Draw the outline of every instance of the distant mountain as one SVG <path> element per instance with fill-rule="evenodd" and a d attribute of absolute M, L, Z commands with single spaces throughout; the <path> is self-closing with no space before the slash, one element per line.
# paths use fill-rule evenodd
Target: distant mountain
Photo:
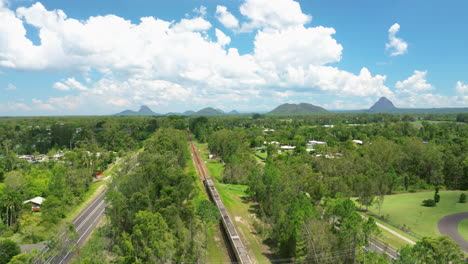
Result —
<path fill-rule="evenodd" d="M 144 105 L 142 105 L 139 110 L 138 113 L 143 114 L 155 114 L 148 106 Z"/>
<path fill-rule="evenodd" d="M 186 112 L 182 113 L 182 115 L 187 116 L 191 116 L 196 115 L 196 112 L 195 111 L 187 110 L 189 111 L 184 111 Z"/>
<path fill-rule="evenodd" d="M 206 116 L 214 116 L 222 115 L 226 114 L 221 110 L 212 108 L 213 107 L 208 107 L 203 109 L 202 109 L 195 113 L 195 115 Z"/>
<path fill-rule="evenodd" d="M 233 110 L 229 112 L 226 114 L 232 115 L 236 115 L 241 114 L 235 110 Z"/>
<path fill-rule="evenodd" d="M 142 105 L 138 111 L 129 110 L 125 110 L 119 113 L 115 114 L 115 116 L 153 116 L 160 115 L 160 114 L 153 112 L 148 106 Z"/>
<path fill-rule="evenodd" d="M 397 109 L 390 100 L 385 97 L 382 97 L 367 111 L 371 113 L 388 112 L 386 113 L 392 112 L 396 112 Z"/>
<path fill-rule="evenodd" d="M 290 104 L 286 103 L 281 105 L 277 107 L 268 114 L 298 114 L 319 113 L 327 113 L 329 112 L 325 109 L 321 107 L 306 103 L 294 104 Z"/>

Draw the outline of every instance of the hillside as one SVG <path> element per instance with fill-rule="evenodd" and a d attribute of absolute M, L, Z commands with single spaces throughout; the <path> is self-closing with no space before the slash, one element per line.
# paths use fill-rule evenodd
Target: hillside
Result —
<path fill-rule="evenodd" d="M 298 114 L 319 113 L 327 113 L 329 112 L 325 109 L 321 107 L 306 103 L 294 104 L 290 104 L 286 103 L 281 105 L 277 107 L 268 114 Z"/>
<path fill-rule="evenodd" d="M 125 110 L 119 113 L 115 114 L 115 116 L 153 116 L 160 115 L 160 114 L 153 112 L 148 106 L 142 105 L 138 111 L 129 110 Z"/>
<path fill-rule="evenodd" d="M 195 113 L 194 115 L 207 116 L 214 116 L 222 115 L 226 114 L 222 111 L 218 109 L 215 109 L 211 107 L 207 107 L 207 108 L 202 109 Z"/>
<path fill-rule="evenodd" d="M 387 112 L 395 112 L 397 109 L 391 101 L 385 97 L 381 97 L 374 105 L 369 108 L 368 112 L 372 113 Z"/>

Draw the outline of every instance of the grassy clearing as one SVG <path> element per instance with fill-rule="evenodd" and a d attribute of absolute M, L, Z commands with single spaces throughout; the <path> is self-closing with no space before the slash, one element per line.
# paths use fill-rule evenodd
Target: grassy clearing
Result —
<path fill-rule="evenodd" d="M 209 228 L 208 234 L 207 256 L 206 261 L 208 263 L 230 263 L 231 261 L 224 241 L 219 227 L 218 225 L 214 225 Z"/>
<path fill-rule="evenodd" d="M 255 206 L 252 202 L 248 201 L 248 197 L 246 193 L 247 186 L 239 185 L 222 184 L 216 181 L 215 185 L 229 213 L 231 218 L 235 222 L 236 227 L 248 249 L 255 258 L 258 263 L 269 263 L 269 259 L 265 256 L 270 253 L 268 247 L 263 244 L 263 239 L 255 230 L 253 224 L 256 219 L 254 212 L 255 210 Z"/>
<path fill-rule="evenodd" d="M 270 262 L 266 255 L 270 253 L 268 247 L 263 244 L 263 238 L 258 234 L 256 232 L 253 226 L 255 219 L 255 204 L 248 199 L 248 195 L 246 193 L 247 186 L 243 185 L 224 184 L 217 181 L 215 181 L 215 185 L 220 195 L 223 202 L 228 210 L 231 218 L 234 222 L 238 231 L 251 254 L 257 263 L 270 263 Z M 197 147 L 200 151 L 210 173 L 211 177 L 218 180 L 222 178 L 223 165 L 216 160 L 209 160 L 208 157 L 209 152 L 206 144 L 197 144 Z"/>
<path fill-rule="evenodd" d="M 405 241 L 384 229 L 379 229 L 380 231 L 380 233 L 378 237 L 379 239 L 380 240 L 391 247 L 396 248 L 394 249 L 399 249 L 404 246 L 409 244 L 409 243 Z"/>
<path fill-rule="evenodd" d="M 468 219 L 465 219 L 460 222 L 458 226 L 458 231 L 463 238 L 467 241 L 468 241 Z"/>
<path fill-rule="evenodd" d="M 415 242 L 419 240 L 418 238 L 409 233 L 405 232 L 394 226 L 388 223 L 374 217 L 373 217 L 375 221 L 382 225 L 403 236 Z M 405 241 L 392 234 L 392 235 L 405 242 Z M 369 216 L 368 214 L 365 215 Z M 382 230 L 382 228 L 379 229 Z"/>
<path fill-rule="evenodd" d="M 265 151 L 266 152 L 256 151 L 255 154 L 256 156 L 263 160 L 266 160 L 268 155 L 269 154 Z"/>
<path fill-rule="evenodd" d="M 461 191 L 441 191 L 440 194 L 441 198 L 436 207 L 425 207 L 421 205 L 422 201 L 426 199 L 433 199 L 434 193 L 430 192 L 409 193 L 385 196 L 380 215 L 384 216 L 392 225 L 405 227 L 418 236 L 422 237 L 427 236 L 431 236 L 431 237 L 440 235 L 437 226 L 438 221 L 444 216 L 456 213 L 468 211 L 468 204 L 461 204 L 457 202 Z M 378 208 L 374 205 L 368 209 L 374 214 L 378 215 Z"/>
<path fill-rule="evenodd" d="M 220 163 L 218 159 L 209 159 L 208 156 L 210 153 L 208 149 L 208 144 L 206 143 L 196 143 L 196 146 L 200 153 L 209 171 L 210 176 L 215 179 L 220 180 L 221 180 L 222 176 L 222 173 L 224 169 L 224 166 Z"/>

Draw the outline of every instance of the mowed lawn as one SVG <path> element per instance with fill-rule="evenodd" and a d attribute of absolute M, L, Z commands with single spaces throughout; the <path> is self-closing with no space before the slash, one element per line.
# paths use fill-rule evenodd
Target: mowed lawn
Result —
<path fill-rule="evenodd" d="M 458 230 L 462 237 L 467 241 L 468 241 L 468 219 L 465 219 L 460 222 L 458 226 Z"/>
<path fill-rule="evenodd" d="M 462 204 L 457 202 L 462 191 L 440 191 L 441 200 L 436 207 L 425 207 L 421 205 L 423 200 L 428 199 L 433 199 L 434 195 L 434 192 L 428 192 L 410 193 L 391 195 L 386 196 L 383 203 L 380 214 L 390 221 L 391 224 L 398 226 L 402 226 L 419 236 L 423 237 L 428 236 L 436 236 L 440 235 L 437 225 L 440 219 L 445 216 L 456 213 L 468 211 L 468 203 Z M 376 204 L 368 209 L 374 214 L 378 215 L 378 209 Z"/>

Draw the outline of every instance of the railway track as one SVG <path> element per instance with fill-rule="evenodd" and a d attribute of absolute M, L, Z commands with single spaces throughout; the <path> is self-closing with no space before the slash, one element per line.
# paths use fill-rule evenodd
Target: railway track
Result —
<path fill-rule="evenodd" d="M 194 144 L 190 135 L 188 135 L 188 139 L 189 139 L 194 162 L 196 168 L 199 173 L 200 180 L 202 180 L 209 196 L 212 202 L 214 202 L 220 212 L 222 218 L 221 221 L 223 229 L 222 231 L 225 238 L 227 238 L 231 250 L 230 254 L 232 259 L 232 253 L 235 257 L 235 261 L 238 263 L 243 263 L 248 264 L 252 263 L 246 247 L 244 245 L 219 195 L 218 191 L 217 191 L 204 163 L 199 153 Z"/>

